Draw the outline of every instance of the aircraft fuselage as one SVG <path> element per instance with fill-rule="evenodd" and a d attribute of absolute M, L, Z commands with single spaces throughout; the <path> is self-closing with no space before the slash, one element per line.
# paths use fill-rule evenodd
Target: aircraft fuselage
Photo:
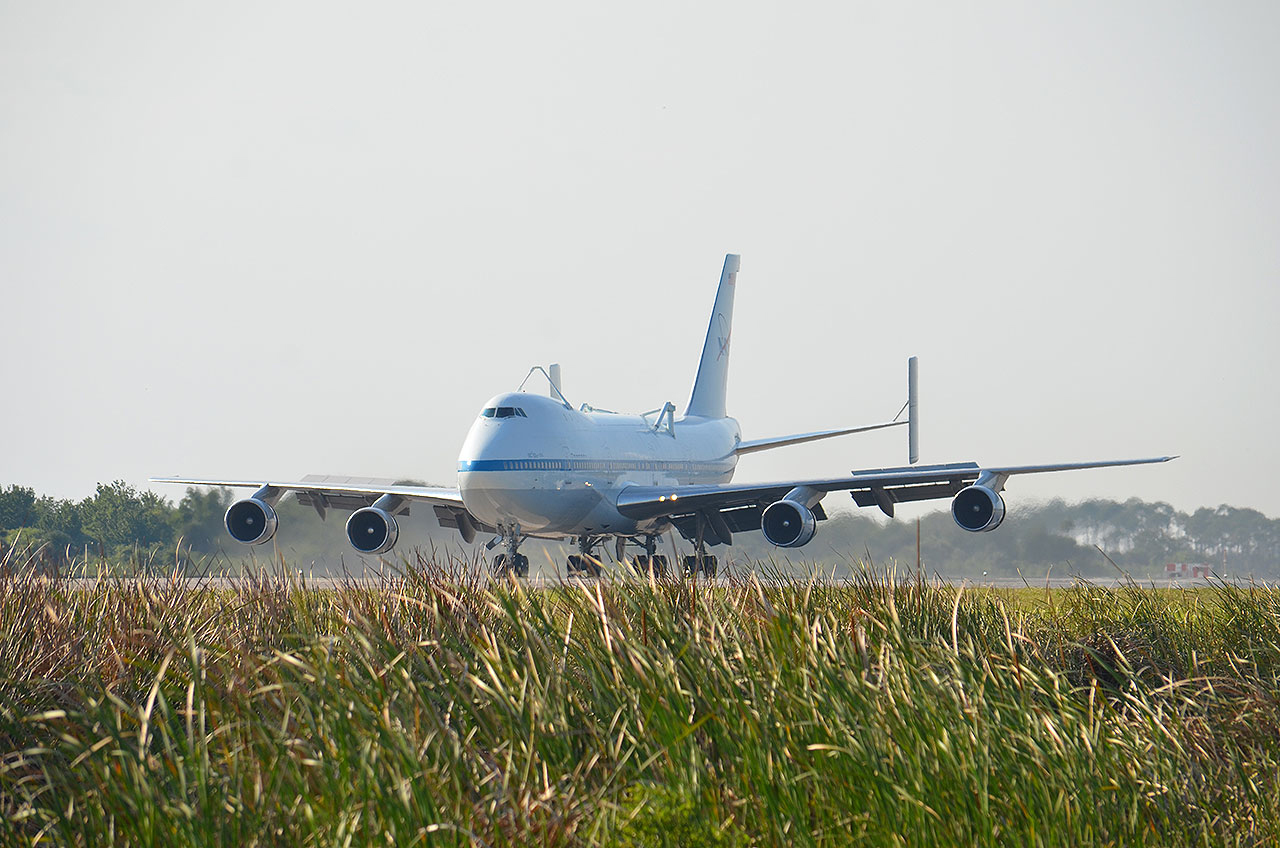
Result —
<path fill-rule="evenodd" d="M 643 416 L 574 410 L 549 397 L 518 392 L 499 395 L 489 401 L 469 431 L 458 459 L 458 481 L 461 497 L 468 511 L 485 523 L 502 528 L 517 527 L 521 533 L 551 535 L 633 534 L 649 530 L 653 522 L 640 524 L 621 515 L 615 507 L 617 493 L 630 485 L 724 484 L 731 480 L 738 460 L 734 448 L 740 440 L 740 428 L 733 418 L 704 419 L 695 417 L 676 419 L 671 427 Z"/>

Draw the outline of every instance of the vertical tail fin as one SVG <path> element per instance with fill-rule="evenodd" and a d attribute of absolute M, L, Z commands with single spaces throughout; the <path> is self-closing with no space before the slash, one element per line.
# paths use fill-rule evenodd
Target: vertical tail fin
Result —
<path fill-rule="evenodd" d="M 908 362 L 908 400 L 909 464 L 916 464 L 919 459 L 919 421 L 918 358 L 912 355 Z"/>
<path fill-rule="evenodd" d="M 726 396 L 729 354 L 736 276 L 740 266 L 740 255 L 728 254 L 725 261 L 693 390 L 685 415 L 712 418 L 722 418 L 726 416 Z"/>

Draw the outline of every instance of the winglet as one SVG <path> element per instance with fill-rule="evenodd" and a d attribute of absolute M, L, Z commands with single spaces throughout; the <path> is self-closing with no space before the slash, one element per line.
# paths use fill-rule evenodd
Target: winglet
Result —
<path fill-rule="evenodd" d="M 727 376 L 736 278 L 740 265 L 740 255 L 727 254 L 725 261 L 691 397 L 684 415 L 711 418 L 724 418 L 726 413 Z"/>

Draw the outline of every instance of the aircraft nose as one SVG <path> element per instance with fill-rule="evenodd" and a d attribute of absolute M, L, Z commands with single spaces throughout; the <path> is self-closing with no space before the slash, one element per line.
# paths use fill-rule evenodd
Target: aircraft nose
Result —
<path fill-rule="evenodd" d="M 509 459 L 521 454 L 511 452 L 517 447 L 512 442 L 517 434 L 513 434 L 509 423 L 479 416 L 472 425 L 459 455 L 460 469 L 464 464 L 489 459 Z"/>

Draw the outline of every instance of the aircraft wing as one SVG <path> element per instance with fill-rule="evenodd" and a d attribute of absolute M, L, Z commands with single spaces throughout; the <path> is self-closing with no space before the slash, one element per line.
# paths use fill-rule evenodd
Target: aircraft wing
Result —
<path fill-rule="evenodd" d="M 462 507 L 462 501 L 459 489 L 400 484 L 390 480 L 336 476 L 308 475 L 298 481 L 197 479 L 193 478 L 167 477 L 150 478 L 150 482 L 234 488 L 267 488 L 302 496 L 298 500 L 323 499 L 329 505 L 340 508 L 358 508 L 368 505 L 382 495 L 391 495 L 411 501 L 421 501 L 433 504 Z M 353 502 L 352 506 L 344 505 L 341 501 Z"/>
<path fill-rule="evenodd" d="M 151 478 L 151 482 L 219 487 L 265 489 L 277 496 L 292 492 L 300 504 L 312 506 L 323 520 L 328 508 L 355 510 L 370 506 L 383 496 L 391 496 L 401 500 L 394 512 L 400 515 L 409 513 L 409 503 L 416 502 L 432 505 L 440 526 L 459 530 L 465 537 L 474 537 L 475 531 L 494 532 L 492 528 L 476 519 L 466 510 L 458 489 L 404 484 L 385 479 L 316 475 L 307 475 L 299 481 L 202 479 L 175 477 Z"/>
<path fill-rule="evenodd" d="M 767 483 L 675 486 L 629 486 L 619 492 L 617 507 L 622 514 L 634 520 L 647 520 L 665 516 L 673 518 L 705 512 L 729 512 L 737 510 L 758 510 L 798 489 L 811 501 L 834 491 L 849 491 L 858 506 L 878 506 L 891 517 L 895 503 L 951 497 L 967 486 L 981 481 L 1000 492 L 1009 475 L 1166 462 L 1176 457 L 1167 457 L 984 468 L 973 462 L 862 470 L 840 477 Z"/>

